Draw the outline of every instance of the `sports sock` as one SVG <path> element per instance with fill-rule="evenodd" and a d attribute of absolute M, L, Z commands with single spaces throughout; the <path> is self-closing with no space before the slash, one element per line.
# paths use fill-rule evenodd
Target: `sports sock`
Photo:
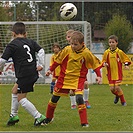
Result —
<path fill-rule="evenodd" d="M 76 96 L 75 95 L 73 96 L 70 95 L 71 106 L 74 105 L 76 105 Z"/>
<path fill-rule="evenodd" d="M 19 102 L 26 111 L 32 115 L 35 119 L 40 117 L 41 115 L 37 110 L 33 104 L 26 98 L 24 98 L 19 101 Z"/>
<path fill-rule="evenodd" d="M 87 115 L 87 110 L 85 104 L 81 104 L 83 105 L 78 105 L 78 110 L 80 118 L 80 123 L 83 124 L 88 124 Z"/>
<path fill-rule="evenodd" d="M 52 119 L 54 116 L 54 112 L 57 105 L 57 103 L 54 103 L 50 101 L 48 104 L 46 114 L 46 118 Z"/>
<path fill-rule="evenodd" d="M 118 91 L 111 91 L 114 95 L 118 96 Z"/>
<path fill-rule="evenodd" d="M 127 102 L 126 101 L 124 97 L 123 91 L 121 89 L 118 93 L 119 98 L 120 96 L 121 103 Z"/>
<path fill-rule="evenodd" d="M 89 87 L 88 89 L 84 89 L 83 97 L 84 101 L 88 101 L 89 97 Z"/>
<path fill-rule="evenodd" d="M 11 108 L 11 114 L 14 116 L 18 115 L 18 113 L 19 103 L 17 98 L 17 94 L 12 94 Z"/>
<path fill-rule="evenodd" d="M 122 103 L 126 102 L 123 94 L 119 96 L 121 101 L 121 103 Z"/>

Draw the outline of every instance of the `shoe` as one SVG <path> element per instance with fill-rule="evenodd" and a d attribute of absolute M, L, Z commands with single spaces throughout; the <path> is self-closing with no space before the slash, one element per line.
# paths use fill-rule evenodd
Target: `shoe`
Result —
<path fill-rule="evenodd" d="M 91 108 L 91 107 L 88 101 L 85 101 L 85 104 L 87 109 Z"/>
<path fill-rule="evenodd" d="M 41 123 L 47 118 L 43 115 L 40 116 L 42 117 L 35 119 L 34 125 L 37 126 L 41 125 Z"/>
<path fill-rule="evenodd" d="M 18 115 L 14 116 L 11 114 L 9 119 L 7 123 L 8 126 L 16 125 L 14 124 L 19 122 L 19 118 Z"/>
<path fill-rule="evenodd" d="M 46 118 L 41 124 L 42 126 L 47 125 L 53 122 L 54 118 L 50 119 L 51 118 Z"/>
<path fill-rule="evenodd" d="M 81 124 L 82 127 L 89 127 L 89 124 Z"/>
<path fill-rule="evenodd" d="M 119 98 L 119 96 L 116 96 L 114 100 L 115 105 L 117 102 L 118 104 Z"/>
<path fill-rule="evenodd" d="M 72 109 L 76 109 L 76 105 L 72 105 L 71 108 Z"/>
<path fill-rule="evenodd" d="M 122 105 L 123 106 L 127 106 L 126 102 L 121 103 Z"/>

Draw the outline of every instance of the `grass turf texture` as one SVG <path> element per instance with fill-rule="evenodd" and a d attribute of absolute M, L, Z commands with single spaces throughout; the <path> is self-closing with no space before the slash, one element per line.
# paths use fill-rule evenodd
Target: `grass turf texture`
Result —
<path fill-rule="evenodd" d="M 19 115 L 20 121 L 14 126 L 6 126 L 6 124 L 8 120 L 10 112 L 11 96 L 11 89 L 14 85 L 0 85 L 0 131 L 43 131 L 41 132 L 48 131 L 133 131 L 132 121 L 132 107 L 133 103 L 132 94 L 133 85 L 127 85 L 129 86 L 122 85 L 121 88 L 123 89 L 127 103 L 127 106 L 121 106 L 120 102 L 119 101 L 116 105 L 113 103 L 114 99 L 114 95 L 110 92 L 109 87 L 108 85 L 91 85 L 89 86 L 90 90 L 89 100 L 91 105 L 91 109 L 87 109 L 89 124 L 90 126 L 87 128 L 83 128 L 80 126 L 80 122 L 78 113 L 77 109 L 75 110 L 71 110 L 70 105 L 70 98 L 68 97 L 61 97 L 58 103 L 56 110 L 55 109 L 54 121 L 50 124 L 46 126 L 42 126 L 36 127 L 33 124 L 35 119 L 20 106 L 19 111 Z M 45 115 L 48 101 L 51 97 L 51 94 L 49 94 L 50 88 L 49 90 L 50 85 L 35 85 L 35 88 L 33 93 L 29 93 L 27 97 L 36 107 L 41 113 Z"/>

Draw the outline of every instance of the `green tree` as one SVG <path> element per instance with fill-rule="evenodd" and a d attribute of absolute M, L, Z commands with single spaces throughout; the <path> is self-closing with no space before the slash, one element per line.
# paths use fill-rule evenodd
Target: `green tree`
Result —
<path fill-rule="evenodd" d="M 111 19 L 105 26 L 105 30 L 104 28 L 106 36 L 108 37 L 113 34 L 117 36 L 119 40 L 118 41 L 118 47 L 124 51 L 124 52 L 128 52 L 131 47 L 131 44 L 133 33 L 132 25 L 131 25 L 130 21 L 127 20 L 126 16 L 122 15 L 124 16 L 120 16 L 118 13 L 117 15 L 113 15 L 112 21 Z M 108 48 L 108 44 L 106 40 L 105 47 L 106 48 Z"/>

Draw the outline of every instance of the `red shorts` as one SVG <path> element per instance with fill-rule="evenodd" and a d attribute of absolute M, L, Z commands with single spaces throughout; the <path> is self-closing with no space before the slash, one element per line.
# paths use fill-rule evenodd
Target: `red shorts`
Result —
<path fill-rule="evenodd" d="M 122 81 L 120 80 L 110 80 L 109 82 L 109 86 L 115 86 L 116 84 L 116 86 L 120 85 Z"/>
<path fill-rule="evenodd" d="M 68 96 L 70 89 L 66 89 L 60 88 L 55 87 L 54 90 L 53 94 L 56 96 Z M 76 89 L 74 90 L 73 88 L 73 92 L 76 94 L 83 94 L 83 89 Z"/>

